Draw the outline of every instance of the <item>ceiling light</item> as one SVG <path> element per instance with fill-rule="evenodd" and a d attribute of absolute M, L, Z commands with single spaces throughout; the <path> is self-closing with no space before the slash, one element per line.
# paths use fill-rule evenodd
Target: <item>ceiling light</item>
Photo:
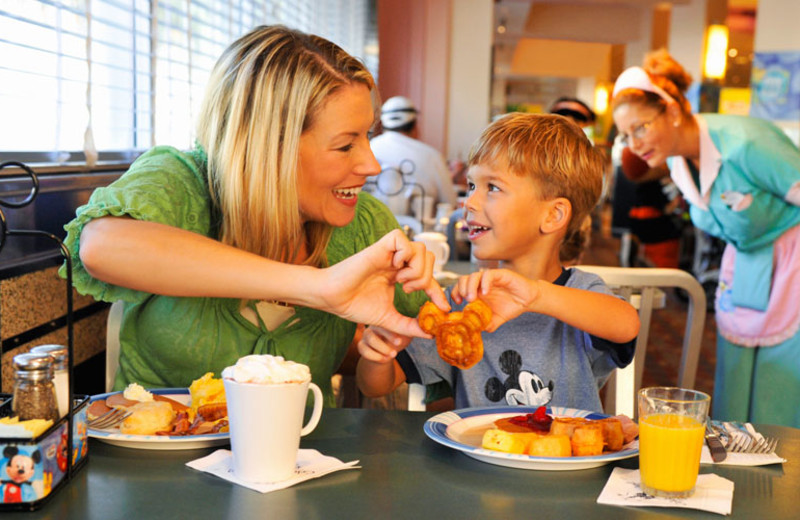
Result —
<path fill-rule="evenodd" d="M 707 30 L 706 51 L 704 65 L 705 76 L 709 78 L 721 79 L 725 77 L 725 73 L 727 57 L 728 35 L 728 28 L 723 25 L 710 25 Z"/>

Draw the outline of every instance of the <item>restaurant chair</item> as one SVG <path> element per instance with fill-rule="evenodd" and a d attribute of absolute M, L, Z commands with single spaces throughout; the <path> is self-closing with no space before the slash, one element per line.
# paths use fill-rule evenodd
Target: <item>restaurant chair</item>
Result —
<path fill-rule="evenodd" d="M 628 367 L 616 370 L 605 385 L 605 412 L 612 415 L 624 414 L 632 418 L 637 417 L 636 394 L 641 387 L 653 309 L 664 305 L 664 288 L 680 288 L 688 294 L 687 317 L 683 337 L 681 359 L 676 385 L 685 388 L 694 388 L 707 309 L 705 291 L 699 281 L 686 271 L 672 268 L 650 268 L 595 266 L 581 265 L 576 268 L 599 275 L 609 287 L 628 301 L 638 310 L 641 324 L 636 343 L 634 360 Z"/>
<path fill-rule="evenodd" d="M 106 340 L 106 371 L 105 382 L 106 392 L 111 392 L 113 388 L 116 373 L 118 368 L 120 344 L 119 336 L 124 304 L 123 300 L 118 300 L 112 304 L 109 310 L 107 321 Z"/>
<path fill-rule="evenodd" d="M 424 385 L 417 383 L 408 384 L 408 411 L 426 411 L 426 405 L 425 401 L 426 395 L 426 390 Z"/>

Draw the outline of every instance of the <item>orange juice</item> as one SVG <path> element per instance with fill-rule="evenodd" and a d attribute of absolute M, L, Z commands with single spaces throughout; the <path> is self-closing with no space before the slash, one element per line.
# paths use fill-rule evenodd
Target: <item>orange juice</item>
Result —
<path fill-rule="evenodd" d="M 652 490 L 663 492 L 658 494 L 685 494 L 694 488 L 698 474 L 700 458 L 704 437 L 705 425 L 692 417 L 670 413 L 649 415 L 639 421 L 639 455 L 642 489 L 649 494 L 654 494 Z"/>

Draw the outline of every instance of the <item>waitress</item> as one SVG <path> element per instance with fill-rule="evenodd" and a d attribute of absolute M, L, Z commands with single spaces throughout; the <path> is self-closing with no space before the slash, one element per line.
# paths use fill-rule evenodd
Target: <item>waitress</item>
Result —
<path fill-rule="evenodd" d="M 673 180 L 691 206 L 690 213 L 695 226 L 728 242 L 723 255 L 716 304 L 718 339 L 713 408 L 714 418 L 786 425 L 800 428 L 800 411 L 796 398 L 800 393 L 800 308 L 795 299 L 800 287 L 800 152 L 782 131 L 768 121 L 740 116 L 712 114 L 693 115 L 684 94 L 692 78 L 665 50 L 648 54 L 643 68 L 631 67 L 620 75 L 614 87 L 612 105 L 614 120 L 628 146 L 652 168 L 667 162 Z"/>

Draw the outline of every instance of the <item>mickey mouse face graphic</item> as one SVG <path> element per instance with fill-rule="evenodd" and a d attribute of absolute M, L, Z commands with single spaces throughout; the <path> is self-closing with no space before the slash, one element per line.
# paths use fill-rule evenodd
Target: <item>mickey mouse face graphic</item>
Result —
<path fill-rule="evenodd" d="M 509 376 L 503 381 L 496 377 L 492 377 L 487 380 L 485 387 L 485 395 L 491 402 L 498 402 L 504 398 L 509 405 L 544 406 L 552 400 L 554 386 L 551 380 L 546 387 L 540 377 L 534 373 L 522 369 L 522 357 L 516 350 L 506 350 L 499 356 L 500 370 Z"/>

